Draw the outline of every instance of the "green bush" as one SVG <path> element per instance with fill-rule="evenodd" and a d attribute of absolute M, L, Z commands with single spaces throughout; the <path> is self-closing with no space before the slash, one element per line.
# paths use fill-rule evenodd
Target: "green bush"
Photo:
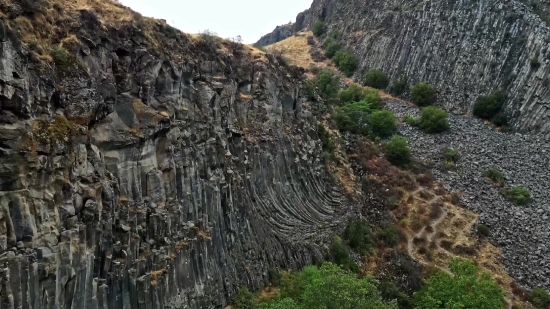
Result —
<path fill-rule="evenodd" d="M 325 56 L 326 54 L 327 58 L 332 59 L 339 50 L 341 49 L 340 44 L 330 39 L 328 40 L 327 40 L 323 46 L 325 51 Z"/>
<path fill-rule="evenodd" d="M 353 249 L 362 254 L 367 254 L 371 252 L 372 248 L 372 240 L 370 230 L 367 223 L 362 220 L 352 220 L 346 227 L 343 235 L 349 247 Z"/>
<path fill-rule="evenodd" d="M 478 268 L 471 261 L 454 259 L 450 264 L 450 268 L 452 275 L 442 271 L 439 271 L 427 280 L 425 284 L 420 291 L 414 294 L 414 305 L 415 309 L 456 308 L 502 309 L 505 294 L 501 288 L 496 284 L 488 273 L 478 274 Z"/>
<path fill-rule="evenodd" d="M 550 309 L 550 294 L 543 289 L 539 288 L 535 288 L 531 291 L 530 296 L 530 302 L 534 305 L 539 309 Z"/>
<path fill-rule="evenodd" d="M 315 86 L 328 98 L 334 98 L 338 94 L 339 88 L 340 80 L 338 76 L 335 72 L 328 70 L 322 70 L 316 78 L 314 82 Z"/>
<path fill-rule="evenodd" d="M 368 118 L 372 111 L 372 105 L 365 100 L 362 101 L 350 103 L 345 106 L 337 108 L 334 116 L 334 120 L 337 126 L 340 131 L 344 132 L 348 131 L 357 134 L 364 134 L 364 135 L 368 133 Z"/>
<path fill-rule="evenodd" d="M 328 131 L 329 130 L 326 130 L 325 126 L 321 124 L 318 124 L 318 135 L 320 140 L 321 140 L 323 151 L 324 151 L 330 154 L 333 153 L 336 147 L 334 142 Z"/>
<path fill-rule="evenodd" d="M 458 151 L 452 148 L 447 148 L 445 149 L 444 150 L 444 157 L 445 161 L 448 161 L 456 163 L 457 162 L 459 158 L 459 154 Z"/>
<path fill-rule="evenodd" d="M 269 269 L 268 272 L 268 279 L 270 283 L 274 286 L 279 286 L 281 282 L 281 274 L 278 270 L 274 269 Z"/>
<path fill-rule="evenodd" d="M 386 144 L 385 150 L 385 154 L 388 160 L 393 163 L 397 165 L 401 165 L 409 163 L 411 158 L 411 152 L 404 137 L 397 136 L 393 136 L 391 140 Z"/>
<path fill-rule="evenodd" d="M 338 68 L 348 77 L 352 76 L 355 71 L 357 67 L 357 61 L 353 52 L 345 50 L 339 50 L 335 55 L 333 58 L 333 61 Z"/>
<path fill-rule="evenodd" d="M 316 22 L 315 22 L 312 28 L 312 31 L 314 35 L 318 37 L 324 34 L 326 31 L 327 30 L 325 25 L 322 21 L 318 21 Z"/>
<path fill-rule="evenodd" d="M 340 39 L 341 35 L 341 33 L 338 29 L 334 29 L 330 34 L 330 38 L 334 40 L 336 40 Z"/>
<path fill-rule="evenodd" d="M 372 134 L 377 137 L 383 138 L 387 138 L 391 136 L 394 132 L 396 128 L 396 120 L 394 115 L 392 112 L 385 110 L 381 110 L 375 111 L 369 116 L 369 121 L 368 121 Z"/>
<path fill-rule="evenodd" d="M 421 116 L 418 125 L 424 132 L 429 133 L 439 133 L 444 131 L 449 128 L 448 118 L 448 114 L 441 108 L 428 106 L 422 109 Z"/>
<path fill-rule="evenodd" d="M 421 82 L 413 86 L 411 90 L 411 96 L 412 100 L 416 105 L 421 106 L 426 106 L 431 105 L 436 102 L 437 92 L 435 87 L 425 82 Z"/>
<path fill-rule="evenodd" d="M 502 108 L 506 99 L 506 97 L 503 92 L 499 91 L 495 91 L 489 96 L 479 96 L 476 100 L 473 110 L 474 115 L 480 118 L 489 120 L 496 116 Z"/>
<path fill-rule="evenodd" d="M 480 224 L 476 226 L 477 234 L 484 237 L 488 237 L 490 234 L 490 230 L 486 225 Z"/>
<path fill-rule="evenodd" d="M 256 296 L 252 293 L 246 288 L 242 288 L 240 289 L 239 289 L 236 295 L 233 300 L 233 307 L 236 309 L 255 309 L 257 305 Z"/>
<path fill-rule="evenodd" d="M 406 294 L 399 290 L 399 288 L 393 282 L 389 281 L 382 281 L 379 287 L 383 299 L 388 300 L 397 300 L 398 308 L 413 308 L 413 303 L 411 298 Z"/>
<path fill-rule="evenodd" d="M 343 90 L 339 92 L 338 97 L 343 103 L 357 102 L 362 100 L 365 99 L 367 93 L 366 92 L 364 88 L 359 85 L 354 83 L 355 84 L 350 85 L 346 90 Z"/>
<path fill-rule="evenodd" d="M 419 125 L 419 121 L 420 119 L 416 117 L 413 117 L 409 115 L 404 115 L 403 117 L 403 121 L 413 126 L 417 126 Z"/>
<path fill-rule="evenodd" d="M 400 96 L 407 92 L 409 90 L 408 79 L 407 77 L 403 77 L 393 83 L 389 90 L 390 94 L 391 94 L 395 96 Z"/>
<path fill-rule="evenodd" d="M 501 195 L 502 195 L 507 199 L 513 202 L 517 205 L 525 205 L 529 202 L 531 198 L 531 194 L 529 190 L 527 188 L 521 187 L 517 187 L 509 189 L 504 189 L 500 190 Z"/>
<path fill-rule="evenodd" d="M 331 259 L 334 263 L 338 265 L 344 269 L 357 273 L 359 269 L 357 265 L 349 256 L 349 249 L 342 241 L 339 237 L 335 237 L 330 247 L 330 251 Z"/>
<path fill-rule="evenodd" d="M 378 232 L 378 238 L 386 244 L 392 246 L 394 246 L 398 244 L 400 237 L 400 235 L 399 231 L 395 225 L 390 225 Z"/>
<path fill-rule="evenodd" d="M 380 70 L 376 69 L 370 69 L 366 74 L 364 78 L 364 81 L 365 85 L 375 88 L 380 89 L 385 89 L 389 84 L 389 80 L 387 76 Z"/>
<path fill-rule="evenodd" d="M 383 101 L 378 91 L 377 91 L 373 89 L 366 89 L 365 92 L 365 96 L 364 100 L 368 103 L 370 104 L 372 109 L 379 109 L 383 106 Z"/>
<path fill-rule="evenodd" d="M 350 273 L 331 263 L 325 263 L 319 268 L 312 266 L 305 267 L 303 271 L 291 277 L 289 275 L 286 286 L 281 289 L 281 296 L 270 304 L 261 304 L 259 309 L 317 309 L 321 308 L 372 309 L 397 309 L 395 302 L 388 302 L 384 301 L 377 287 L 377 282 L 373 277 L 369 276 L 360 279 L 354 274 Z"/>
<path fill-rule="evenodd" d="M 504 183 L 505 179 L 504 175 L 498 170 L 494 168 L 489 168 L 484 172 L 484 176 L 490 179 L 493 183 L 502 185 Z"/>
<path fill-rule="evenodd" d="M 65 67 L 69 65 L 71 59 L 69 54 L 66 49 L 60 46 L 55 46 L 57 47 L 53 47 L 50 51 L 50 54 L 54 61 L 58 66 Z"/>

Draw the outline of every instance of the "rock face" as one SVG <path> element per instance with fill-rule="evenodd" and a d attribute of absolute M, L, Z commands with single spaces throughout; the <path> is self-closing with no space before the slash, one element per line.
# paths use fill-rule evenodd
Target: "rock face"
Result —
<path fill-rule="evenodd" d="M 449 191 L 458 191 L 463 193 L 462 202 L 466 207 L 479 214 L 479 220 L 490 228 L 491 239 L 502 251 L 507 272 L 521 284 L 529 288 L 542 287 L 550 291 L 550 232 L 548 228 L 550 221 L 550 176 L 547 169 L 541 167 L 550 165 L 550 144 L 541 142 L 540 137 L 530 135 L 501 133 L 487 126 L 479 119 L 462 116 L 450 116 L 450 130 L 440 134 L 427 134 L 405 123 L 399 126 L 398 131 L 406 137 L 415 157 L 425 162 L 435 162 L 434 175 L 443 182 Z M 506 176 L 505 188 L 520 186 L 528 188 L 532 192 L 533 201 L 525 206 L 518 206 L 499 195 L 499 189 L 482 175 L 488 168 L 496 168 Z M 416 116 L 420 113 L 417 108 L 391 99 L 387 104 L 387 108 L 391 110 L 399 117 L 406 115 Z M 460 157 L 456 165 L 456 170 L 447 171 L 443 164 L 443 151 L 448 147 L 455 149 L 459 152 Z"/>
<path fill-rule="evenodd" d="M 273 57 L 255 56 L 238 45 L 230 53 L 228 45 L 211 47 L 215 43 L 193 39 L 178 32 L 163 23 L 133 17 L 132 22 L 107 25 L 90 10 L 76 10 L 63 13 L 71 18 L 70 40 L 62 41 L 69 53 L 52 48 L 55 64 L 39 62 L 10 29 L 12 24 L 0 22 L 0 192 L 0 308 L 222 308 L 241 285 L 256 289 L 265 283 L 269 268 L 295 268 L 321 260 L 324 253 L 324 241 L 338 229 L 345 216 L 339 215 L 347 202 L 326 172 L 314 114 L 305 103 L 306 93 L 300 70 L 280 64 Z M 10 6 L 10 22 L 26 14 L 26 6 Z"/>
<path fill-rule="evenodd" d="M 519 130 L 539 133 L 550 141 L 550 68 L 548 64 L 550 57 L 550 29 L 531 8 L 518 1 L 483 0 L 479 1 L 405 1 L 315 0 L 310 9 L 298 15 L 294 29 L 298 31 L 312 26 L 315 21 L 323 20 L 330 31 L 337 29 L 342 32 L 341 44 L 352 50 L 359 59 L 359 68 L 355 77 L 360 81 L 364 73 L 372 68 L 382 69 L 394 80 L 402 76 L 408 77 L 411 84 L 424 80 L 435 85 L 439 92 L 439 104 L 457 114 L 470 113 L 478 95 L 485 95 L 497 89 L 504 89 L 508 96 L 504 111 L 511 118 L 513 127 Z"/>
<path fill-rule="evenodd" d="M 294 24 L 288 24 L 286 25 L 278 26 L 270 33 L 265 35 L 258 40 L 259 41 L 254 44 L 254 46 L 266 46 L 283 40 L 293 35 L 295 31 L 295 27 Z"/>

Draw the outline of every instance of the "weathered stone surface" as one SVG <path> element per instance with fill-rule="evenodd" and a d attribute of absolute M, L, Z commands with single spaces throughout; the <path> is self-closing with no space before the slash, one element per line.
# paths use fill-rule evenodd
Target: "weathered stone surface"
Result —
<path fill-rule="evenodd" d="M 359 60 L 359 68 L 354 78 L 361 80 L 364 73 L 371 68 L 383 69 L 392 79 L 407 75 L 411 84 L 421 81 L 427 81 L 435 85 L 439 92 L 439 104 L 457 114 L 470 113 L 477 95 L 484 95 L 500 88 L 507 92 L 508 98 L 504 110 L 512 118 L 515 129 L 540 133 L 550 141 L 550 93 L 549 88 L 550 30 L 545 22 L 526 5 L 517 1 L 482 0 L 478 1 L 405 1 L 315 0 L 310 9 L 300 14 L 294 27 L 296 31 L 311 27 L 316 20 L 323 20 L 330 31 L 337 29 L 341 30 L 343 46 L 353 51 Z"/>
<path fill-rule="evenodd" d="M 213 52 L 212 48 L 181 34 L 163 34 L 165 27 L 160 25 L 155 38 L 171 50 L 152 49 L 142 29 L 131 25 L 99 26 L 92 12 L 81 11 L 81 18 L 74 33 L 83 46 L 78 47 L 74 64 L 68 67 L 30 65 L 26 52 L 6 29 L 1 27 L 0 101 L 0 308 L 220 308 L 228 304 L 238 287 L 260 288 L 266 281 L 268 268 L 296 268 L 322 260 L 327 239 L 342 227 L 346 199 L 327 175 L 317 134 L 316 117 L 305 103 L 307 94 L 300 70 L 279 64 L 274 58 L 255 59 L 244 50 L 231 53 Z"/>
<path fill-rule="evenodd" d="M 470 117 L 450 115 L 450 130 L 440 134 L 425 134 L 420 130 L 404 123 L 397 128 L 406 137 L 415 157 L 425 162 L 431 161 L 435 163 L 434 173 L 437 179 L 443 182 L 449 191 L 458 191 L 463 193 L 462 201 L 465 206 L 478 214 L 480 222 L 490 227 L 492 242 L 501 249 L 508 273 L 526 287 L 543 287 L 550 291 L 550 232 L 548 228 L 550 212 L 550 175 L 547 168 L 550 164 L 550 144 L 543 142 L 540 137 L 524 134 L 505 134 L 491 128 L 478 119 Z M 498 168 L 506 177 L 506 187 L 524 186 L 531 191 L 534 200 L 525 206 L 517 206 L 500 195 L 499 189 L 482 175 L 489 168 Z M 455 171 L 446 171 L 443 164 L 443 150 L 448 147 L 456 149 L 460 156 Z M 405 115 L 418 116 L 418 109 L 397 101 L 389 101 L 386 106 L 400 117 Z"/>

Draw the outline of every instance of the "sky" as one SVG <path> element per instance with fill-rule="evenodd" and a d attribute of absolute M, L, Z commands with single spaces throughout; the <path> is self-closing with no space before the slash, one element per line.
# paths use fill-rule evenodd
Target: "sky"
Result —
<path fill-rule="evenodd" d="M 297 14 L 310 7 L 313 0 L 279 0 L 275 1 L 259 0 L 158 0 L 119 0 L 120 2 L 145 16 L 164 19 L 171 25 L 187 33 L 199 33 L 206 30 L 214 31 L 218 36 L 225 38 L 235 37 L 240 34 L 245 44 L 255 43 L 262 36 L 270 32 L 278 25 L 294 22 Z"/>

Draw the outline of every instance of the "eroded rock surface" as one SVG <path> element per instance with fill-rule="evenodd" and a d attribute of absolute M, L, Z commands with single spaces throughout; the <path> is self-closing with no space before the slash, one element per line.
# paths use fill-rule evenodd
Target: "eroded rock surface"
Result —
<path fill-rule="evenodd" d="M 434 175 L 451 191 L 455 190 L 463 193 L 462 201 L 465 206 L 478 214 L 480 222 L 490 227 L 492 242 L 500 248 L 504 256 L 508 273 L 525 286 L 550 288 L 550 206 L 550 175 L 547 170 L 550 165 L 550 145 L 541 141 L 540 137 L 521 134 L 506 134 L 491 128 L 478 119 L 469 117 L 450 115 L 450 130 L 440 134 L 425 134 L 420 130 L 404 123 L 397 128 L 406 137 L 415 157 L 425 162 L 435 162 Z M 499 194 L 499 189 L 483 176 L 484 172 L 490 168 L 498 168 L 506 177 L 506 188 L 521 186 L 530 189 L 534 200 L 525 206 L 518 206 L 507 200 Z M 419 116 L 418 108 L 407 105 L 400 101 L 388 101 L 386 106 L 400 118 L 404 115 Z M 443 152 L 447 147 L 456 149 L 461 157 L 456 164 L 456 170 L 447 171 L 443 164 Z"/>
<path fill-rule="evenodd" d="M 330 31 L 337 29 L 342 33 L 341 41 L 343 46 L 352 50 L 359 60 L 359 68 L 355 75 L 357 80 L 361 80 L 364 73 L 372 68 L 383 69 L 394 81 L 401 76 L 407 76 L 411 84 L 426 80 L 436 86 L 440 94 L 439 104 L 457 114 L 470 113 L 478 95 L 488 94 L 497 89 L 504 89 L 509 97 L 504 109 L 518 130 L 542 133 L 546 140 L 550 140 L 550 93 L 549 89 L 550 30 L 547 25 L 529 6 L 517 1 L 484 0 L 480 1 L 405 1 L 315 0 L 310 9 L 298 15 L 294 28 L 298 31 L 311 28 L 315 21 L 324 21 Z"/>
<path fill-rule="evenodd" d="M 90 11 L 80 10 L 71 30 L 80 44 L 72 45 L 69 58 L 50 66 L 34 61 L 7 27 L 1 27 L 0 102 L 0 308 L 220 308 L 226 305 L 240 286 L 257 289 L 265 283 L 269 268 L 296 268 L 322 260 L 325 240 L 341 227 L 346 200 L 327 175 L 317 134 L 316 117 L 305 103 L 307 95 L 300 70 L 279 64 L 275 58 L 254 57 L 245 50 L 230 52 L 215 51 L 208 43 L 177 33 L 160 22 L 156 24 L 154 41 L 164 46 L 152 46 L 150 33 L 130 22 L 116 27 L 105 25 Z"/>

